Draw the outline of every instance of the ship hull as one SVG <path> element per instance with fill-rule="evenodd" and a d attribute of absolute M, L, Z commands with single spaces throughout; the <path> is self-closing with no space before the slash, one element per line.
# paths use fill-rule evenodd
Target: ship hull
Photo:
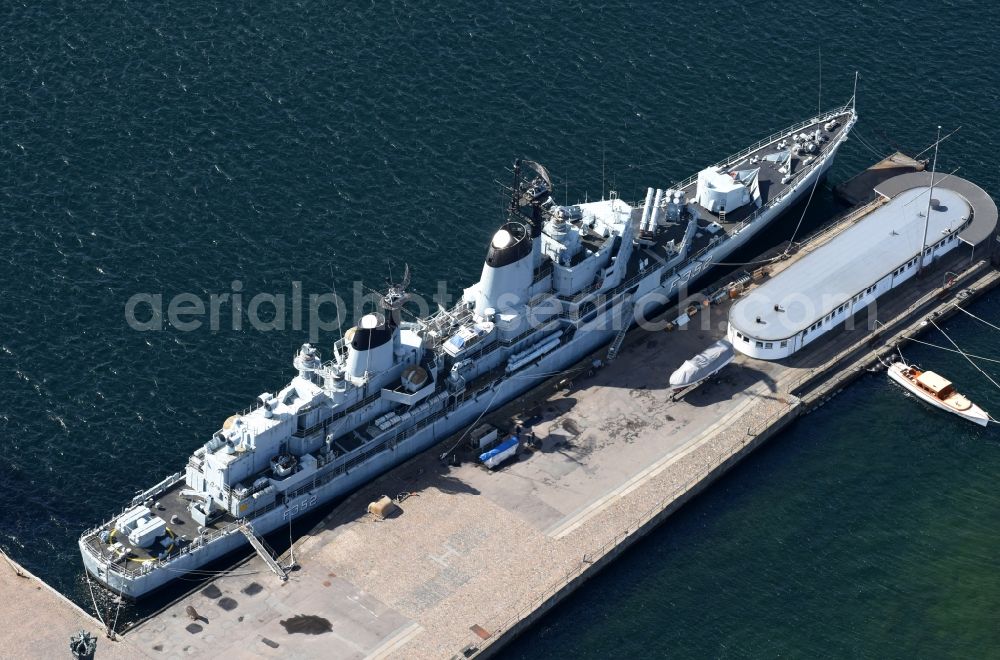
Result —
<path fill-rule="evenodd" d="M 989 415 L 975 403 L 967 410 L 958 410 L 945 404 L 916 387 L 903 375 L 902 371 L 906 367 L 897 363 L 890 366 L 887 371 L 890 378 L 919 399 L 932 406 L 984 427 L 989 424 Z"/>
<path fill-rule="evenodd" d="M 286 526 L 293 520 L 355 490 L 395 466 L 475 423 L 478 419 L 574 364 L 613 340 L 618 331 L 616 323 L 621 305 L 615 304 L 578 329 L 570 341 L 544 355 L 531 365 L 517 371 L 517 377 L 504 378 L 472 394 L 432 422 L 403 438 L 375 438 L 365 453 L 368 457 L 319 486 L 290 498 L 280 506 L 251 519 L 255 533 L 264 535 Z M 671 275 L 663 269 L 652 270 L 631 291 L 635 304 L 632 322 L 645 320 L 668 305 L 679 293 L 683 294 L 716 265 L 744 246 L 788 209 L 804 199 L 832 165 L 836 152 L 834 148 L 823 162 L 800 180 L 780 202 L 766 209 L 758 218 Z M 208 542 L 193 544 L 181 554 L 162 563 L 154 562 L 125 570 L 96 556 L 87 540 L 97 529 L 84 535 L 79 543 L 86 571 L 107 588 L 130 599 L 137 599 L 165 586 L 179 576 L 202 568 L 248 546 L 248 541 L 233 525 L 231 530 L 218 533 Z"/>

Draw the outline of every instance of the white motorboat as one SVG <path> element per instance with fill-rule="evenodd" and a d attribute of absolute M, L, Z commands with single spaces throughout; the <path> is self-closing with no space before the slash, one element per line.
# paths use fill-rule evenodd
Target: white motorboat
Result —
<path fill-rule="evenodd" d="M 952 413 L 982 426 L 986 426 L 990 420 L 989 415 L 984 410 L 956 391 L 951 381 L 931 371 L 923 371 L 916 367 L 902 362 L 895 362 L 888 367 L 888 376 L 917 397 L 933 406 Z"/>
<path fill-rule="evenodd" d="M 671 375 L 669 381 L 673 399 L 675 400 L 714 375 L 734 360 L 735 356 L 733 345 L 726 340 L 719 340 L 697 355 L 686 361 L 675 371 Z"/>

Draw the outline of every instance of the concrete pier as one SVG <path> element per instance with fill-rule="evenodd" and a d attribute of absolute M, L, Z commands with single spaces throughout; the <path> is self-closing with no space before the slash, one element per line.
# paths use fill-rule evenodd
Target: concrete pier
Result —
<path fill-rule="evenodd" d="M 853 177 L 834 188 L 834 194 L 846 203 L 852 206 L 869 203 L 876 197 L 875 188 L 890 178 L 904 174 L 925 171 L 927 160 L 917 160 L 901 152 L 897 151 Z"/>
<path fill-rule="evenodd" d="M 95 658 L 122 660 L 147 657 L 144 650 L 120 638 L 114 641 L 106 638 L 104 625 L 0 551 L 0 622 L 0 659 L 47 658 L 70 658 L 69 642 L 71 637 L 82 629 L 97 637 L 97 650 Z"/>
<path fill-rule="evenodd" d="M 857 318 L 855 328 L 833 333 L 780 363 L 753 360 L 741 355 L 714 379 L 674 402 L 665 387 L 672 369 L 724 334 L 729 301 L 703 307 L 684 330 L 631 331 L 616 361 L 588 376 L 586 368 L 568 384 L 559 376 L 489 417 L 490 422 L 509 429 L 513 416 L 537 411 L 543 418 L 534 428 L 542 443 L 494 472 L 467 460 L 454 468 L 437 459 L 457 446 L 451 438 L 367 485 L 336 508 L 289 552 L 298 566 L 283 583 L 256 556 L 124 634 L 128 643 L 157 658 L 218 656 L 249 657 L 430 658 L 489 656 L 744 456 L 812 406 L 819 405 L 876 361 L 876 354 L 920 329 L 923 318 L 946 315 L 1000 282 L 1000 274 L 984 261 L 971 261 L 971 251 L 961 247 L 878 304 L 876 332 L 869 319 Z M 771 265 L 772 276 L 859 219 L 853 212 L 799 245 L 797 252 Z M 398 499 L 401 512 L 382 522 L 365 513 L 367 504 L 385 495 Z M 195 626 L 184 613 L 192 605 L 206 620 Z"/>

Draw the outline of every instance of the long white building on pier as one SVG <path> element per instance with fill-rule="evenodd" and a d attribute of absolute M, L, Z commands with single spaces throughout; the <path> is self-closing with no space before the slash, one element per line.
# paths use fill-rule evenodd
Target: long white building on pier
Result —
<path fill-rule="evenodd" d="M 926 175 L 905 175 L 888 181 L 876 190 L 887 200 L 851 227 L 800 260 L 734 304 L 730 311 L 727 337 L 738 351 L 755 358 L 773 360 L 788 357 L 845 321 L 916 274 L 921 256 L 925 267 L 963 242 L 974 246 L 994 232 L 997 216 L 996 204 L 979 187 L 952 176 L 944 185 L 938 183 L 931 192 Z M 931 194 L 930 212 L 928 221 L 928 198 Z"/>

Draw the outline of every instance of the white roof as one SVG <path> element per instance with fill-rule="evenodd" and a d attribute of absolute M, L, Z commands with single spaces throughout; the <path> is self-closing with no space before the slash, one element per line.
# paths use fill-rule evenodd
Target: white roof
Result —
<path fill-rule="evenodd" d="M 918 253 L 922 240 L 929 188 L 925 186 L 905 191 L 811 253 L 805 256 L 736 303 L 730 310 L 729 322 L 733 327 L 754 339 L 769 341 L 786 339 L 794 336 L 906 262 Z M 926 244 L 931 245 L 962 225 L 970 215 L 970 205 L 957 192 L 936 186 L 932 195 L 939 203 L 931 212 Z"/>
<path fill-rule="evenodd" d="M 744 184 L 727 173 L 721 172 L 719 168 L 710 168 L 703 169 L 699 174 L 699 181 L 705 183 L 711 188 L 725 193 L 735 190 L 744 188 Z"/>
<path fill-rule="evenodd" d="M 617 225 L 622 225 L 629 220 L 632 212 L 632 207 L 620 198 L 615 198 L 577 204 L 582 211 L 586 221 L 592 218 L 609 227 L 613 227 Z"/>
<path fill-rule="evenodd" d="M 926 371 L 920 374 L 917 378 L 918 381 L 934 393 L 939 394 L 953 384 L 951 382 L 934 372 Z"/>

